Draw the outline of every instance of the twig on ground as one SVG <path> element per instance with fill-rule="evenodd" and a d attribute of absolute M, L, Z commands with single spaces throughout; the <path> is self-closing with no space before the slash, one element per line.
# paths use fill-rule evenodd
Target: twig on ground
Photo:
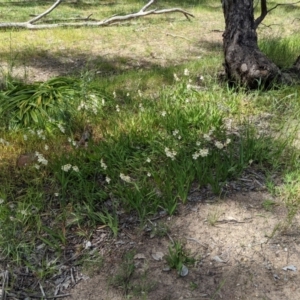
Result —
<path fill-rule="evenodd" d="M 183 36 L 171 34 L 170 33 L 166 33 L 167 36 L 170 36 L 176 38 L 181 38 L 191 42 L 193 41 Z"/>

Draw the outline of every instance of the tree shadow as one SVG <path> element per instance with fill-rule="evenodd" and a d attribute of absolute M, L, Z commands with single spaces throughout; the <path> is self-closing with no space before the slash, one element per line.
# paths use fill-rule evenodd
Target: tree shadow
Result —
<path fill-rule="evenodd" d="M 147 59 L 116 55 L 92 55 L 88 53 L 80 53 L 74 52 L 70 54 L 70 50 L 66 53 L 58 52 L 48 52 L 44 50 L 28 52 L 26 50 L 19 52 L 16 60 L 11 63 L 0 63 L 0 73 L 5 69 L 11 73 L 12 77 L 29 82 L 40 81 L 45 81 L 52 77 L 63 76 L 80 77 L 83 73 L 89 72 L 99 78 L 107 79 L 111 78 L 126 81 L 122 76 L 129 76 L 128 81 L 136 80 L 139 81 L 143 76 L 146 79 L 151 76 L 152 78 L 160 78 L 162 84 L 171 84 L 174 80 L 174 70 L 179 67 L 170 65 L 164 67 L 159 64 Z M 121 79 L 116 78 L 121 74 Z M 7 55 L 2 53 L 3 56 Z"/>

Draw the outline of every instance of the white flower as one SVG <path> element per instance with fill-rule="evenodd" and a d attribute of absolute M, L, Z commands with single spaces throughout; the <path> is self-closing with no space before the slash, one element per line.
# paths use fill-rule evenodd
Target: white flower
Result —
<path fill-rule="evenodd" d="M 174 80 L 178 82 L 180 80 L 175 72 L 173 75 L 174 76 Z"/>
<path fill-rule="evenodd" d="M 57 125 L 61 132 L 64 133 L 65 133 L 65 128 L 60 124 Z"/>
<path fill-rule="evenodd" d="M 150 177 L 151 177 L 151 173 L 149 172 L 147 172 L 147 176 Z"/>
<path fill-rule="evenodd" d="M 179 141 L 180 140 L 181 140 L 182 137 L 180 135 L 177 137 Z"/>
<path fill-rule="evenodd" d="M 139 97 L 142 97 L 142 93 L 139 89 L 138 91 Z"/>
<path fill-rule="evenodd" d="M 100 162 L 102 168 L 105 170 L 107 169 L 107 166 L 104 162 L 102 158 Z"/>
<path fill-rule="evenodd" d="M 200 155 L 200 152 L 195 152 L 192 156 L 194 160 L 197 160 Z"/>
<path fill-rule="evenodd" d="M 116 92 L 114 90 L 113 95 L 113 97 L 116 98 Z"/>
<path fill-rule="evenodd" d="M 176 129 L 172 132 L 173 136 L 176 136 L 179 132 L 180 131 Z"/>
<path fill-rule="evenodd" d="M 120 110 L 119 105 L 116 105 L 116 111 L 119 112 L 120 112 Z"/>
<path fill-rule="evenodd" d="M 209 152 L 207 148 L 202 148 L 204 149 L 200 149 L 199 153 L 201 157 L 206 157 L 207 156 Z"/>
<path fill-rule="evenodd" d="M 249 164 L 250 166 L 253 162 L 252 158 L 250 161 L 249 159 Z"/>
<path fill-rule="evenodd" d="M 44 164 L 42 165 L 47 165 L 48 163 L 48 162 L 41 153 L 40 153 L 36 151 L 35 154 L 38 159 L 37 159 L 39 163 Z"/>
<path fill-rule="evenodd" d="M 25 216 L 26 214 L 27 216 L 27 211 L 25 210 L 21 210 L 20 213 Z"/>
<path fill-rule="evenodd" d="M 175 160 L 175 156 L 177 155 L 177 152 L 173 150 L 170 150 L 170 149 L 166 147 L 165 150 L 166 156 L 172 158 L 170 159 Z"/>
<path fill-rule="evenodd" d="M 59 196 L 59 193 L 54 193 L 54 196 L 57 197 Z"/>
<path fill-rule="evenodd" d="M 139 105 L 140 110 L 143 112 L 145 110 L 141 102 Z"/>
<path fill-rule="evenodd" d="M 74 165 L 76 166 L 72 166 L 73 171 L 78 172 L 79 172 L 79 170 L 78 166 Z"/>
<path fill-rule="evenodd" d="M 88 249 L 92 247 L 92 243 L 90 241 L 86 241 L 85 244 L 85 249 Z"/>
<path fill-rule="evenodd" d="M 8 142 L 2 138 L 0 138 L 0 143 L 6 146 L 10 145 L 9 144 L 9 142 Z"/>
<path fill-rule="evenodd" d="M 49 146 L 47 145 L 45 145 L 44 148 L 46 151 L 49 150 Z"/>
<path fill-rule="evenodd" d="M 161 114 L 164 118 L 165 117 L 167 113 L 165 112 L 167 111 L 162 111 Z"/>
<path fill-rule="evenodd" d="M 211 138 L 209 134 L 204 134 L 203 137 L 206 141 L 211 141 Z"/>
<path fill-rule="evenodd" d="M 4 203 L 4 199 L 0 198 L 0 205 Z"/>
<path fill-rule="evenodd" d="M 28 138 L 26 134 L 24 134 L 23 137 L 24 141 L 27 141 Z"/>
<path fill-rule="evenodd" d="M 197 78 L 201 81 L 205 80 L 204 79 L 204 77 L 202 75 Z"/>
<path fill-rule="evenodd" d="M 82 101 L 78 107 L 77 110 L 80 111 L 82 109 L 87 109 L 88 107 L 86 103 Z"/>
<path fill-rule="evenodd" d="M 221 142 L 217 141 L 216 140 L 215 145 L 218 149 L 222 149 L 224 146 Z"/>
<path fill-rule="evenodd" d="M 108 184 L 112 181 L 111 180 L 107 175 L 105 180 Z"/>
<path fill-rule="evenodd" d="M 228 137 L 226 140 L 226 145 L 228 145 L 231 141 L 230 137 L 229 139 Z"/>
<path fill-rule="evenodd" d="M 146 160 L 147 163 L 150 163 L 151 161 L 152 160 L 148 157 Z"/>
<path fill-rule="evenodd" d="M 41 167 L 37 164 L 35 164 L 34 166 L 38 171 L 40 168 Z"/>
<path fill-rule="evenodd" d="M 102 103 L 103 107 L 105 104 L 105 100 L 106 99 L 102 98 Z"/>
<path fill-rule="evenodd" d="M 131 178 L 130 177 L 125 175 L 122 173 L 120 173 L 120 178 L 124 181 L 130 183 L 131 182 Z"/>
<path fill-rule="evenodd" d="M 77 145 L 76 141 L 73 140 L 72 143 L 73 146 L 75 147 Z"/>
<path fill-rule="evenodd" d="M 72 165 L 71 164 L 67 164 L 63 166 L 62 165 L 61 169 L 66 172 L 68 172 L 72 167 Z"/>
<path fill-rule="evenodd" d="M 41 129 L 37 130 L 36 132 L 39 138 L 40 137 L 43 135 L 43 130 Z"/>
<path fill-rule="evenodd" d="M 69 138 L 67 139 L 70 144 L 72 141 L 71 137 L 67 137 Z"/>
<path fill-rule="evenodd" d="M 200 146 L 201 144 L 200 140 L 199 142 L 198 140 L 196 143 L 197 146 Z"/>
<path fill-rule="evenodd" d="M 189 76 L 190 74 L 189 70 L 186 68 L 184 70 L 184 76 Z"/>
<path fill-rule="evenodd" d="M 128 91 L 126 95 L 128 98 L 130 95 L 130 93 Z"/>

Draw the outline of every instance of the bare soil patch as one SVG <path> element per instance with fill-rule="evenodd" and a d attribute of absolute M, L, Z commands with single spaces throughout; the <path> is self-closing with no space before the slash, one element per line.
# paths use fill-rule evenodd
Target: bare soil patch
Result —
<path fill-rule="evenodd" d="M 99 251 L 104 257 L 104 266 L 99 270 L 99 274 L 79 283 L 69 292 L 73 295 L 67 299 L 81 300 L 92 299 L 126 299 L 122 289 L 112 287 L 109 283 L 113 277 L 117 274 L 125 253 L 132 250 L 138 254 L 134 260 L 135 270 L 130 279 L 130 287 L 127 296 L 133 299 L 261 299 L 300 299 L 299 276 L 299 271 L 283 270 L 285 266 L 294 266 L 298 269 L 300 265 L 300 251 L 299 216 L 296 217 L 293 225 L 288 231 L 274 230 L 286 217 L 287 211 L 278 199 L 273 198 L 267 191 L 241 192 L 223 199 L 213 198 L 199 201 L 195 198 L 186 205 L 182 205 L 178 216 L 166 217 L 150 222 L 158 224 L 165 224 L 169 229 L 169 236 L 151 238 L 147 230 L 138 228 L 128 229 L 124 226 L 117 239 L 103 241 L 98 245 Z M 179 277 L 176 270 L 164 271 L 166 264 L 165 258 L 157 262 L 152 255 L 160 251 L 166 256 L 168 252 L 168 247 L 172 244 L 172 240 L 181 241 L 189 253 L 196 258 L 196 262 L 193 266 L 189 266 L 189 274 L 185 277 Z M 268 211 L 263 208 L 263 203 L 267 200 L 272 200 L 277 204 L 272 211 Z M 97 232 L 91 241 L 93 245 L 101 234 L 108 234 L 105 230 Z"/>

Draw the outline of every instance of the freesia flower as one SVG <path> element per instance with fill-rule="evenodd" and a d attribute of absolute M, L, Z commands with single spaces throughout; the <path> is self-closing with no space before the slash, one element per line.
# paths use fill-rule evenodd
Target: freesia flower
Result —
<path fill-rule="evenodd" d="M 79 172 L 79 170 L 78 166 L 74 165 L 76 166 L 72 166 L 73 171 L 78 172 Z"/>
<path fill-rule="evenodd" d="M 131 182 L 131 178 L 130 177 L 125 175 L 122 173 L 120 173 L 120 178 L 124 181 L 130 183 Z"/>
<path fill-rule="evenodd" d="M 72 165 L 71 164 L 67 164 L 63 166 L 62 165 L 61 169 L 66 172 L 68 172 L 72 167 Z"/>

